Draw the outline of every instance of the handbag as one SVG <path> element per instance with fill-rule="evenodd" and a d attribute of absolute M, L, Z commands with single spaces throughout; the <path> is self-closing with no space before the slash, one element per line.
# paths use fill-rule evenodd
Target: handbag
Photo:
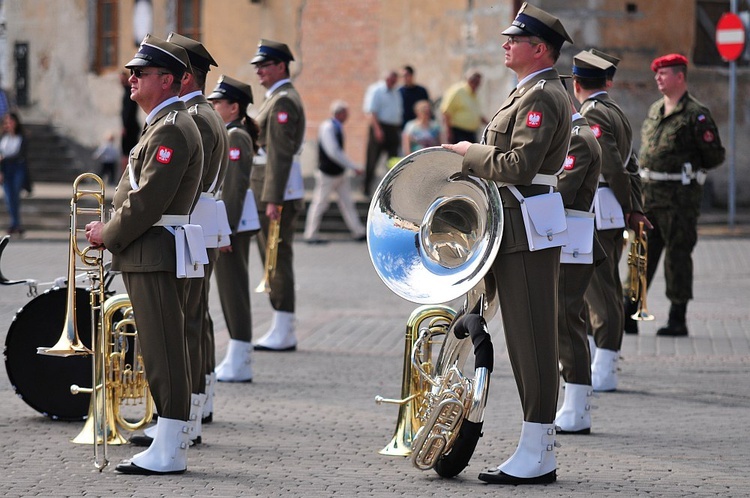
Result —
<path fill-rule="evenodd" d="M 251 231 L 260 230 L 260 223 L 253 191 L 248 188 L 244 201 L 240 220 L 237 228 L 237 232 Z"/>
<path fill-rule="evenodd" d="M 568 243 L 562 247 L 561 252 L 560 263 L 575 264 L 589 264 L 593 263 L 593 250 L 595 219 L 595 215 L 591 212 L 568 209 L 566 209 L 566 218 L 568 233 Z"/>
<path fill-rule="evenodd" d="M 218 231 L 218 248 L 231 246 L 231 241 L 230 236 L 232 232 L 229 222 L 225 204 L 223 200 L 216 200 Z"/>
<path fill-rule="evenodd" d="M 177 264 L 177 278 L 202 278 L 204 275 L 204 265 L 209 262 L 203 236 L 201 225 L 188 224 L 174 227 L 175 244 Z"/>
<path fill-rule="evenodd" d="M 560 192 L 555 192 L 524 198 L 515 186 L 509 184 L 508 188 L 519 201 L 530 251 L 562 246 L 568 243 L 568 234 L 563 201 Z"/>
<path fill-rule="evenodd" d="M 599 230 L 605 230 L 625 227 L 625 221 L 622 209 L 611 188 L 607 187 L 599 187 L 596 192 L 594 198 L 594 212 L 596 216 L 596 228 Z"/>
<path fill-rule="evenodd" d="M 218 233 L 219 229 L 218 225 L 216 201 L 211 194 L 206 195 L 201 194 L 190 216 L 190 223 L 199 225 L 202 227 L 206 248 L 214 248 L 218 247 Z"/>

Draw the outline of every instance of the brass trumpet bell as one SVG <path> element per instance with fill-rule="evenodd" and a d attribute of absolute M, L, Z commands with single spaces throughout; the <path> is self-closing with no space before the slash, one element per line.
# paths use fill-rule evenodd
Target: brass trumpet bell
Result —
<path fill-rule="evenodd" d="M 431 304 L 448 302 L 470 291 L 489 270 L 499 249 L 503 223 L 502 205 L 498 188 L 491 182 L 461 173 L 462 156 L 441 147 L 431 147 L 416 152 L 404 158 L 388 172 L 375 192 L 370 205 L 367 224 L 369 253 L 376 271 L 388 288 L 404 299 L 420 304 Z"/>

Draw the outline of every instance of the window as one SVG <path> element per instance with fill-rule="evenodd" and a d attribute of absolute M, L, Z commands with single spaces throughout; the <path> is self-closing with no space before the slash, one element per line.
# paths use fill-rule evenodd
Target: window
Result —
<path fill-rule="evenodd" d="M 201 41 L 201 19 L 200 15 L 202 4 L 202 0 L 178 0 L 177 7 L 177 32 L 183 35 L 198 41 Z"/>
<path fill-rule="evenodd" d="M 696 6 L 696 32 L 693 61 L 696 65 L 723 66 L 729 64 L 720 57 L 715 43 L 716 25 L 723 14 L 731 11 L 729 0 L 698 0 Z M 746 22 L 747 11 L 750 10 L 750 0 L 739 0 L 737 8 L 738 15 Z M 748 66 L 748 53 L 747 48 L 745 54 L 736 61 L 738 66 Z"/>
<path fill-rule="evenodd" d="M 94 66 L 95 72 L 100 72 L 108 68 L 114 67 L 118 65 L 118 0 L 97 0 L 96 7 L 96 20 Z"/>

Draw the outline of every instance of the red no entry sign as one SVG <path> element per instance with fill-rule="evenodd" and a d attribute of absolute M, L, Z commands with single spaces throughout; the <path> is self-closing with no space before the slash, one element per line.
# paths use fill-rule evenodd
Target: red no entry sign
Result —
<path fill-rule="evenodd" d="M 745 45 L 745 28 L 741 20 L 736 14 L 730 13 L 724 13 L 717 24 L 716 31 L 716 46 L 721 56 L 727 61 L 735 61 L 743 53 Z"/>

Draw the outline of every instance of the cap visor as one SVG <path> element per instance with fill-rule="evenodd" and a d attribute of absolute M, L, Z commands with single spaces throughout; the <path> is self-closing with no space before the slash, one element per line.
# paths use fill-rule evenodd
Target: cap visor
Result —
<path fill-rule="evenodd" d="M 250 62 L 250 64 L 257 64 L 265 61 L 269 58 L 262 54 L 257 54 Z"/>
<path fill-rule="evenodd" d="M 220 92 L 213 92 L 206 97 L 207 100 L 214 100 L 227 99 L 226 95 Z"/>
<path fill-rule="evenodd" d="M 124 66 L 125 68 L 138 67 L 148 66 L 152 64 L 151 63 L 143 58 L 138 58 L 138 57 L 133 59 Z"/>
<path fill-rule="evenodd" d="M 520 28 L 516 26 L 510 26 L 501 33 L 503 35 L 527 36 L 534 36 L 533 34 Z"/>

